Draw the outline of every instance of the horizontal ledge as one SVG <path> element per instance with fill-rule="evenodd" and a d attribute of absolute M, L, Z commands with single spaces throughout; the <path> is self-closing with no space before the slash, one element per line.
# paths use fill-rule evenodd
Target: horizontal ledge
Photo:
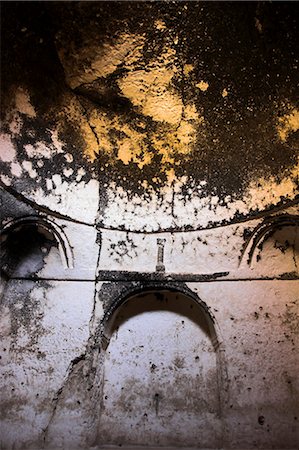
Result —
<path fill-rule="evenodd" d="M 186 274 L 158 272 L 138 272 L 134 271 L 130 272 L 122 271 L 110 271 L 100 270 L 97 275 L 97 281 L 183 281 L 187 282 L 190 281 L 214 281 L 220 278 L 228 277 L 229 272 L 221 272 L 210 274 Z"/>
<path fill-rule="evenodd" d="M 93 283 L 105 281 L 114 282 L 136 282 L 134 281 L 143 282 L 162 281 L 169 282 L 173 281 L 180 282 L 226 282 L 249 281 L 268 281 L 287 280 L 285 281 L 299 280 L 299 274 L 293 273 L 287 273 L 276 276 L 257 276 L 255 277 L 241 276 L 236 273 L 224 272 L 219 272 L 211 274 L 182 274 L 158 272 L 143 272 L 109 271 L 99 271 L 96 278 L 73 278 L 43 277 L 13 277 L 8 280 L 46 281 L 69 282 L 93 282 Z"/>

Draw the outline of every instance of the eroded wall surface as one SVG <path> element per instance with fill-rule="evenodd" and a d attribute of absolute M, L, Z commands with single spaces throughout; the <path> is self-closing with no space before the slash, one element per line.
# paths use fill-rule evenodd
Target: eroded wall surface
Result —
<path fill-rule="evenodd" d="M 173 446 L 201 448 L 292 449 L 299 446 L 298 419 L 298 149 L 297 3 L 163 2 L 9 2 L 2 7 L 2 90 L 1 167 L 2 226 L 1 237 L 1 445 L 3 449 L 60 449 L 98 448 L 106 445 Z"/>

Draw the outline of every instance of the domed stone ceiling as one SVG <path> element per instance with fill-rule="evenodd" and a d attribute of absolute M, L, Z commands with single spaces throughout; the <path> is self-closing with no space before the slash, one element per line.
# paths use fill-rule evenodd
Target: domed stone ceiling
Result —
<path fill-rule="evenodd" d="M 299 119 L 298 102 L 297 5 L 292 3 L 164 2 L 21 2 L 3 5 L 2 80 L 2 104 L 3 124 L 1 136 L 2 182 L 6 189 L 42 208 L 72 219 L 106 228 L 145 231 L 200 229 L 251 218 L 274 208 L 292 205 L 298 193 L 298 135 Z"/>

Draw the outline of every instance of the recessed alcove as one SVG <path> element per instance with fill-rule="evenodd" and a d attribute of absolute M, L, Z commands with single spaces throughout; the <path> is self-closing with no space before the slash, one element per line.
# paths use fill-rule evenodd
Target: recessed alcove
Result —
<path fill-rule="evenodd" d="M 25 216 L 8 222 L 1 232 L 1 257 L 0 259 L 1 273 L 4 279 L 34 277 L 39 275 L 46 265 L 48 270 L 43 274 L 50 276 L 57 265 L 60 269 L 73 268 L 73 254 L 67 238 L 63 230 L 52 221 L 38 216 Z"/>
<path fill-rule="evenodd" d="M 207 311 L 190 297 L 182 293 L 165 290 L 140 293 L 131 297 L 119 307 L 115 313 L 110 326 L 110 341 L 105 353 L 103 376 L 103 389 L 97 441 L 97 445 L 178 446 L 182 447 L 213 448 L 219 447 L 221 441 L 220 404 L 220 395 L 221 372 L 218 351 L 218 342 L 212 320 Z"/>
<path fill-rule="evenodd" d="M 266 236 L 266 239 L 257 245 L 252 263 L 253 267 L 258 267 L 265 266 L 269 269 L 278 269 L 282 272 L 294 272 L 298 271 L 299 257 L 299 235 L 298 226 L 292 225 L 275 228 L 269 236 Z"/>
<path fill-rule="evenodd" d="M 49 253 L 51 251 L 56 251 L 59 258 L 58 244 L 53 235 L 47 230 L 38 226 L 38 224 L 33 222 L 34 223 L 22 224 L 16 226 L 5 235 L 4 233 L 2 259 L 1 263 L 2 269 L 7 276 L 12 278 L 17 277 L 26 277 L 34 275 L 43 267 L 45 258 Z"/>

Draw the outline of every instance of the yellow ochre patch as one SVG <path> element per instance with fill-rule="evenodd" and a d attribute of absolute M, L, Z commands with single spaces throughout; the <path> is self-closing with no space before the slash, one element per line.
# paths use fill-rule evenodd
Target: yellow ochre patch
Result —
<path fill-rule="evenodd" d="M 286 142 L 286 141 L 291 133 L 296 132 L 299 128 L 299 112 L 297 109 L 293 108 L 290 112 L 290 113 L 284 115 L 284 116 L 279 118 L 277 128 L 278 135 L 280 139 L 282 142 Z"/>

